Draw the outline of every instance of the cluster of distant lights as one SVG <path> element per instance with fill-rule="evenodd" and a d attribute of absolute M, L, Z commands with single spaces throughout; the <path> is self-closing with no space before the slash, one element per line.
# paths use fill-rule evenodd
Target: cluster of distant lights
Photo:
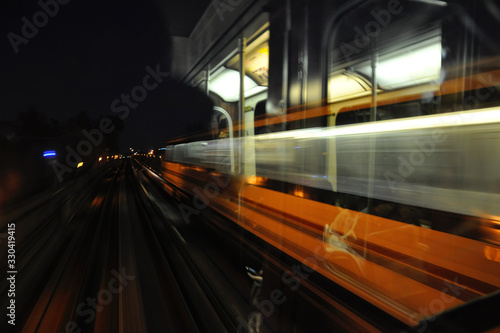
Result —
<path fill-rule="evenodd" d="M 43 157 L 47 158 L 52 157 L 56 157 L 57 155 L 56 151 L 53 150 L 43 151 Z M 121 155 L 110 155 L 106 156 L 106 160 L 113 159 L 122 159 L 126 157 L 124 156 L 120 154 Z M 141 154 L 136 151 L 134 151 L 131 147 L 130 150 L 133 154 L 134 155 L 145 155 L 147 154 Z M 151 150 L 147 155 L 152 156 L 153 154 L 154 156 L 154 150 Z M 77 166 L 79 169 L 82 165 L 83 167 L 83 162 L 79 162 Z M 99 163 L 100 162 L 104 159 L 101 155 L 98 159 Z M 165 150 L 167 148 L 161 148 L 161 150 Z"/>
<path fill-rule="evenodd" d="M 155 156 L 155 151 L 156 150 L 152 149 L 146 153 L 141 153 L 137 151 L 136 152 L 133 148 L 129 148 L 130 152 L 134 154 L 132 155 L 147 156 L 152 157 L 150 156 Z M 158 149 L 160 150 L 166 150 L 166 148 L 164 147 L 162 148 Z M 161 158 L 161 154 L 159 157 Z"/>
<path fill-rule="evenodd" d="M 107 161 L 109 159 L 122 159 L 126 157 L 124 155 L 120 155 L 116 154 L 117 155 L 110 155 L 106 156 Z M 99 163 L 100 162 L 104 159 L 103 158 L 102 156 L 98 158 Z"/>

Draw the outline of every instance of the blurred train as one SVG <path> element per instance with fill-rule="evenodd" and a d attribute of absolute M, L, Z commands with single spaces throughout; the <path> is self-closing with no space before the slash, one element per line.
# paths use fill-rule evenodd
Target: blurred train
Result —
<path fill-rule="evenodd" d="M 500 284 L 500 100 L 500 6 L 492 0 L 465 1 L 441 0 L 267 1 L 213 1 L 186 45 L 189 55 L 179 67 L 184 81 L 211 96 L 214 106 L 210 130 L 167 142 L 161 174 L 169 182 L 172 195 L 186 203 L 180 206 L 187 219 L 207 207 L 345 289 L 404 324 L 423 331 L 439 318 L 462 308 L 480 307 L 483 299 L 498 300 Z M 369 315 L 339 304 L 340 313 L 371 325 Z M 481 320 L 467 319 L 479 330 L 499 325 L 497 316 L 487 316 Z M 446 327 L 469 329 L 460 321 L 452 321 Z"/>

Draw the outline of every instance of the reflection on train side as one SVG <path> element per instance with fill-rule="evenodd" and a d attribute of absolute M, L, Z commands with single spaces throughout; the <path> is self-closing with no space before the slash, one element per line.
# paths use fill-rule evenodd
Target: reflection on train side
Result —
<path fill-rule="evenodd" d="M 167 147 L 164 177 L 173 183 L 182 181 L 184 189 L 198 189 L 214 173 L 229 173 L 231 162 L 227 156 L 236 156 L 238 174 L 233 174 L 233 183 L 210 201 L 211 208 L 308 266 L 403 321 L 413 324 L 431 314 L 495 291 L 500 287 L 499 233 L 500 219 L 500 175 L 498 171 L 500 156 L 490 153 L 500 148 L 500 109 L 493 108 L 445 115 L 434 115 L 328 128 L 307 129 L 256 135 L 248 145 L 247 138 L 235 139 L 231 147 L 228 139 L 196 142 Z M 256 174 L 246 174 L 244 156 L 255 158 Z M 271 184 L 292 184 L 295 191 L 282 191 Z M 437 306 L 428 306 L 443 295 L 447 301 Z"/>
<path fill-rule="evenodd" d="M 380 200 L 490 219 L 500 216 L 500 175 L 497 171 L 500 164 L 500 156 L 490 153 L 500 146 L 500 135 L 498 131 L 500 109 L 484 109 L 472 112 L 461 112 L 445 115 L 436 115 L 332 128 L 309 129 L 265 134 L 253 137 L 252 147 L 256 152 L 257 176 L 275 180 Z M 167 160 L 202 166 L 223 171 L 229 170 L 229 142 L 225 140 L 212 140 L 172 146 L 175 155 Z M 333 144 L 336 154 L 336 174 L 324 174 L 333 167 L 326 167 L 328 151 Z M 240 143 L 238 138 L 235 144 L 244 155 L 247 150 L 245 137 Z M 367 211 L 368 199 L 361 211 Z M 418 219 L 404 222 L 419 223 Z"/>

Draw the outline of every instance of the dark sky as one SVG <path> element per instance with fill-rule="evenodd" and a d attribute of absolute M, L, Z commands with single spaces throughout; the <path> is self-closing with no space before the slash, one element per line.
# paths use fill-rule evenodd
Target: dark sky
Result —
<path fill-rule="evenodd" d="M 44 0 L 40 2 L 51 3 L 48 10 L 54 10 L 54 3 L 58 3 L 58 12 L 51 17 L 47 15 L 46 24 L 38 28 L 38 32 L 18 45 L 17 54 L 8 36 L 9 32 L 23 37 L 23 16 L 33 23 L 34 15 L 43 21 L 43 15 L 36 16 L 42 9 L 36 0 L 20 1 L 8 0 L 0 4 L 1 19 L 0 24 L 0 75 L 1 89 L 0 120 L 15 121 L 18 112 L 26 110 L 30 106 L 61 123 L 82 111 L 87 112 L 93 119 L 112 113 L 111 104 L 123 94 L 130 94 L 133 88 L 143 84 L 143 79 L 148 73 L 146 66 L 168 72 L 170 48 L 169 38 L 172 34 L 187 36 L 210 1 L 202 0 L 193 1 L 145 0 L 70 0 L 65 5 L 52 0 Z M 126 117 L 121 143 L 122 148 L 130 146 L 146 149 L 161 145 L 167 138 L 178 135 L 181 127 L 175 121 L 180 117 L 179 113 L 186 114 L 179 109 L 179 99 L 189 95 L 189 90 L 166 80 L 147 93 L 147 97 Z M 170 107 L 172 96 L 177 107 Z"/>

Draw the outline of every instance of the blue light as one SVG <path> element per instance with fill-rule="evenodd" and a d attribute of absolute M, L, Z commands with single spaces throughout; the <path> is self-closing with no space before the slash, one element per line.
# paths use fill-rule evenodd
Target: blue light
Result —
<path fill-rule="evenodd" d="M 54 151 L 46 151 L 43 153 L 43 157 L 52 157 L 56 156 L 56 152 Z"/>

